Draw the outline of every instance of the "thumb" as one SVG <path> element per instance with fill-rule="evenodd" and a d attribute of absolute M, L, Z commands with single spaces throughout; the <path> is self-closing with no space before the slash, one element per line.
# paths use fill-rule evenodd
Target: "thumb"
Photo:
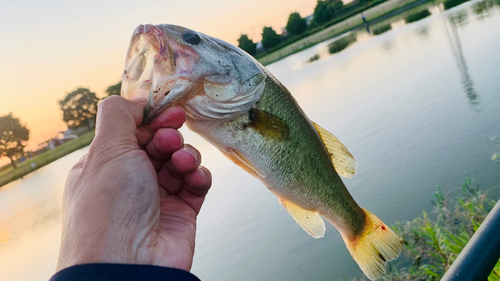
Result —
<path fill-rule="evenodd" d="M 145 105 L 145 101 L 141 100 L 134 102 L 129 101 L 119 96 L 112 96 L 105 99 L 99 104 L 98 108 L 96 126 L 96 135 L 102 132 L 109 134 L 119 134 L 124 133 L 124 129 L 135 134 L 135 130 L 140 126 L 143 116 L 143 110 Z"/>
<path fill-rule="evenodd" d="M 133 102 L 126 100 L 119 96 L 113 96 L 105 99 L 99 104 L 98 108 L 96 124 L 96 135 L 90 147 L 88 159 L 92 159 L 94 155 L 98 155 L 101 160 L 106 162 L 122 154 L 132 150 L 139 149 L 136 132 L 142 121 L 144 104 L 139 102 Z"/>

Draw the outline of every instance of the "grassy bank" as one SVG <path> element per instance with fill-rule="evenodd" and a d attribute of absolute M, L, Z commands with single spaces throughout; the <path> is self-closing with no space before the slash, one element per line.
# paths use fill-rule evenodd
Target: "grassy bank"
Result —
<path fill-rule="evenodd" d="M 440 189 L 435 193 L 433 202 L 437 210 L 430 215 L 425 212 L 419 217 L 409 222 L 396 224 L 393 228 L 403 241 L 404 249 L 401 257 L 390 265 L 388 271 L 380 280 L 439 280 L 450 267 L 475 232 L 479 227 L 495 204 L 496 200 L 492 199 L 488 192 L 484 192 L 468 177 L 462 184 L 462 189 L 460 193 L 453 196 L 449 194 L 443 194 Z M 487 280 L 492 281 L 500 281 L 500 262 L 499 260 Z M 364 277 L 360 280 L 369 280 Z"/>
<path fill-rule="evenodd" d="M 53 149 L 36 156 L 18 165 L 16 169 L 10 167 L 1 171 L 0 172 L 0 187 L 10 182 L 23 177 L 28 174 L 74 151 L 89 145 L 92 141 L 94 137 L 94 131 L 91 131 L 74 140 L 72 140 L 57 147 Z"/>
<path fill-rule="evenodd" d="M 360 14 L 362 11 L 367 21 L 375 21 L 399 10 L 403 11 L 406 7 L 415 4 L 416 2 L 423 3 L 431 0 L 392 0 L 388 1 L 382 0 L 380 1 L 375 1 L 368 5 L 355 10 L 335 20 L 315 29 L 309 31 L 303 35 L 293 39 L 291 42 L 286 42 L 278 46 L 273 50 L 263 55 L 256 57 L 263 65 L 267 65 L 288 56 L 308 48 L 319 43 L 342 34 L 349 31 L 363 26 L 364 24 Z"/>
<path fill-rule="evenodd" d="M 361 13 L 363 13 L 369 26 L 399 15 L 404 15 L 403 19 L 408 23 L 419 20 L 431 15 L 425 6 L 430 2 L 437 4 L 443 3 L 446 10 L 470 0 L 388 0 L 390 1 L 380 0 L 354 10 L 345 15 L 334 20 L 320 27 L 308 31 L 302 35 L 293 38 L 283 43 L 263 54 L 256 56 L 257 60 L 264 65 L 270 64 L 288 56 L 304 50 L 324 41 L 341 35 L 345 33 L 366 26 L 361 17 Z M 385 28 L 375 30 L 374 35 L 380 34 L 390 29 L 386 25 Z M 421 8 L 414 9 L 416 6 Z"/>

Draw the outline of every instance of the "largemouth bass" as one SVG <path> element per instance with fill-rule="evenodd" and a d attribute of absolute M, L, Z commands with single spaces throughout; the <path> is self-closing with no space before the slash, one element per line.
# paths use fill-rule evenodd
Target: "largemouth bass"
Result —
<path fill-rule="evenodd" d="M 171 106 L 181 106 L 186 110 L 188 128 L 202 136 L 236 164 L 258 179 L 275 195 L 298 224 L 314 238 L 322 238 L 325 232 L 324 217 L 339 231 L 351 255 L 367 277 L 373 280 L 379 277 L 385 270 L 387 262 L 398 257 L 402 249 L 401 242 L 392 230 L 377 217 L 357 204 L 347 190 L 339 175 L 350 178 L 356 173 L 356 161 L 342 143 L 332 134 L 308 119 L 288 90 L 263 66 L 242 50 L 226 42 L 183 27 L 172 25 L 148 25 L 140 25 L 133 33 L 126 58 L 122 82 L 121 95 L 128 99 L 147 97 L 148 101 L 145 109 L 144 124 L 150 122 L 164 109 Z"/>

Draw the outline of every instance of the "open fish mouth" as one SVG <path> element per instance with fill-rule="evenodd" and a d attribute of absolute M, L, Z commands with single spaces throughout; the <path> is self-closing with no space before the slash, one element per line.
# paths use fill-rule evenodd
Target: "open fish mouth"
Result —
<path fill-rule="evenodd" d="M 147 98 L 147 103 L 144 114 L 143 125 L 148 124 L 168 106 L 172 105 L 182 97 L 182 93 L 193 86 L 192 77 L 192 71 L 194 66 L 199 61 L 199 57 L 195 50 L 175 40 L 176 36 L 169 35 L 169 32 L 155 25 L 147 24 L 138 26 L 133 33 L 127 54 L 122 80 L 121 95 L 125 98 L 130 100 L 143 98 Z"/>

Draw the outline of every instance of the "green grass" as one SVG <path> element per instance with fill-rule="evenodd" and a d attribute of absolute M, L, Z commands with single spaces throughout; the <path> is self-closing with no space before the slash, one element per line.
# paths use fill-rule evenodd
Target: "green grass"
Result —
<path fill-rule="evenodd" d="M 5 171 L 11 169 L 12 169 L 11 164 L 7 164 L 1 167 L 0 168 L 0 174 L 1 174 Z"/>
<path fill-rule="evenodd" d="M 488 197 L 488 193 L 481 190 L 469 177 L 463 181 L 461 193 L 454 196 L 450 194 L 443 194 L 439 188 L 435 193 L 433 202 L 438 213 L 431 216 L 424 212 L 421 217 L 405 223 L 397 223 L 392 227 L 401 238 L 404 246 L 402 256 L 397 260 L 389 265 L 388 272 L 378 280 L 439 280 L 450 267 L 475 232 L 493 207 L 496 201 Z M 488 279 L 490 281 L 500 281 L 500 261 L 498 261 Z M 360 280 L 368 280 L 364 277 Z"/>
<path fill-rule="evenodd" d="M 378 35 L 386 32 L 390 30 L 391 30 L 391 26 L 390 24 L 386 24 L 384 25 L 383 25 L 373 29 L 372 32 L 374 35 Z"/>
<path fill-rule="evenodd" d="M 431 15 L 429 11 L 426 9 L 419 12 L 411 14 L 410 15 L 406 17 L 406 22 L 409 23 L 413 22 L 418 21 Z"/>
<path fill-rule="evenodd" d="M 9 165 L 0 170 L 0 187 L 10 182 L 23 177 L 28 174 L 66 155 L 79 149 L 89 145 L 92 141 L 96 132 L 91 131 L 74 140 L 72 140 L 59 146 L 54 149 L 47 151 L 28 160 L 18 165 L 16 169 Z M 35 168 L 30 166 L 35 163 Z"/>
<path fill-rule="evenodd" d="M 470 0 L 449 0 L 444 2 L 444 6 L 446 10 L 449 9 L 450 9 L 461 4 L 466 2 Z"/>
<path fill-rule="evenodd" d="M 339 52 L 343 50 L 356 41 L 356 34 L 351 34 L 346 36 L 345 36 L 333 42 L 328 45 L 328 49 L 330 54 L 334 54 Z"/>

